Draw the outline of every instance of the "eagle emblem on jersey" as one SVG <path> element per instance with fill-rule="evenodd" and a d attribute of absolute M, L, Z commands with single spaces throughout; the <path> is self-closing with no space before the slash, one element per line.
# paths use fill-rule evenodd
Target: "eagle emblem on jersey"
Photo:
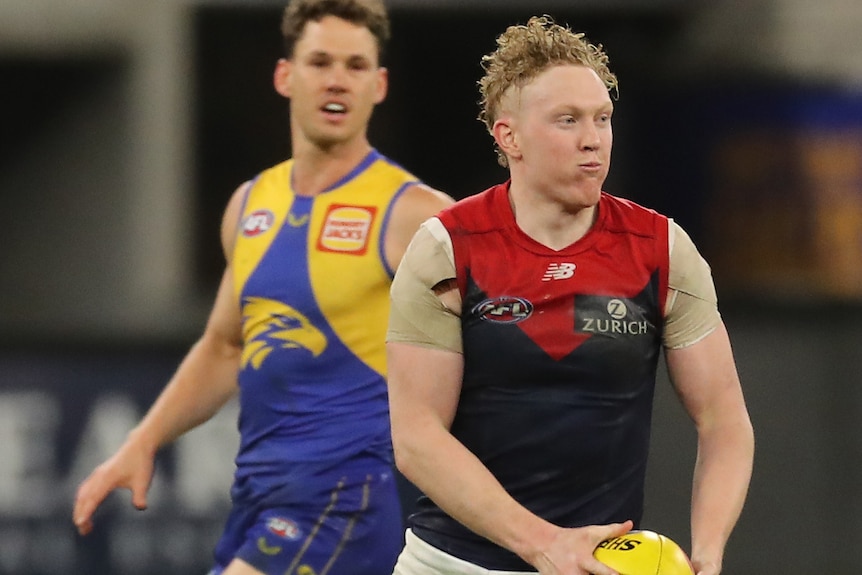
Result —
<path fill-rule="evenodd" d="M 281 302 L 264 298 L 250 297 L 245 299 L 242 311 L 244 322 L 254 317 L 254 326 L 245 334 L 246 342 L 242 357 L 242 365 L 245 369 L 249 364 L 257 370 L 269 354 L 275 349 L 305 349 L 317 358 L 327 347 L 327 337 L 302 314 L 293 308 Z"/>

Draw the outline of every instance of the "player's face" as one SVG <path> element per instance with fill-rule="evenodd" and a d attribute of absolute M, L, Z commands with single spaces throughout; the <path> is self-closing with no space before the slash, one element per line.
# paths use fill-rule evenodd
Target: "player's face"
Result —
<path fill-rule="evenodd" d="M 294 136 L 305 138 L 321 148 L 365 138 L 368 123 L 375 105 L 385 98 L 387 86 L 387 71 L 379 66 L 377 44 L 374 36 L 368 29 L 328 15 L 318 22 L 309 21 L 295 47 L 293 60 L 280 60 L 275 76 L 276 91 L 291 99 L 291 122 L 300 132 Z"/>
<path fill-rule="evenodd" d="M 594 71 L 584 66 L 562 65 L 547 69 L 521 89 L 512 125 L 517 145 L 516 152 L 521 155 L 520 169 L 532 188 L 552 194 L 555 199 L 578 208 L 596 205 L 609 170 L 612 142 L 611 118 L 613 107 L 606 87 Z"/>

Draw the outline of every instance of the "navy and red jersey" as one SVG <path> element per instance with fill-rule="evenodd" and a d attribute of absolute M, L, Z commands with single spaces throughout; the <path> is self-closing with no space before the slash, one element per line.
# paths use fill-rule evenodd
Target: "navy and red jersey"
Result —
<path fill-rule="evenodd" d="M 661 336 L 669 269 L 668 218 L 635 203 L 602 193 L 594 226 L 582 239 L 557 252 L 535 241 L 518 228 L 508 198 L 508 184 L 501 184 L 446 209 L 438 216 L 451 237 L 461 297 L 464 364 L 463 387 L 451 432 L 486 465 L 509 493 L 529 510 L 557 525 L 572 527 L 635 520 L 641 519 L 656 369 L 661 351 Z M 423 496 L 410 523 L 416 536 L 452 555 L 493 570 L 535 570 L 516 555 L 469 531 Z"/>

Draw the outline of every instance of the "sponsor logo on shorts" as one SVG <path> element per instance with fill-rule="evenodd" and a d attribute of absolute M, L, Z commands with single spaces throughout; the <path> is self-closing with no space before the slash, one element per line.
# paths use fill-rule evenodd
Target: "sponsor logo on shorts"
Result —
<path fill-rule="evenodd" d="M 274 220 L 274 215 L 270 210 L 263 209 L 254 211 L 243 220 L 241 225 L 242 229 L 242 234 L 246 237 L 255 237 L 264 233 L 272 227 Z"/>
<path fill-rule="evenodd" d="M 319 250 L 329 252 L 337 252 L 358 255 L 362 255 L 367 251 L 369 238 L 376 213 L 376 208 L 369 206 L 356 206 L 333 204 L 327 211 L 317 244 Z"/>
<path fill-rule="evenodd" d="M 282 538 L 290 540 L 295 540 L 299 538 L 301 533 L 300 529 L 297 523 L 292 520 L 279 517 L 272 517 L 267 522 L 267 529 L 272 533 Z"/>
<path fill-rule="evenodd" d="M 265 537 L 262 536 L 258 538 L 257 543 L 258 550 L 264 554 L 270 556 L 276 555 L 281 552 L 282 548 L 281 546 L 270 546 L 267 542 Z"/>
<path fill-rule="evenodd" d="M 526 319 L 532 314 L 533 306 L 528 300 L 520 297 L 504 296 L 500 297 L 486 299 L 473 307 L 472 313 L 483 320 L 498 323 L 517 323 Z"/>

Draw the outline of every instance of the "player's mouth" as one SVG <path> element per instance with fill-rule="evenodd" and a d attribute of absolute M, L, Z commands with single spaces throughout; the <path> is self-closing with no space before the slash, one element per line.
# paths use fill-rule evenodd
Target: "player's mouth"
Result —
<path fill-rule="evenodd" d="M 585 171 L 592 173 L 600 172 L 602 168 L 602 162 L 592 161 L 590 162 L 586 162 L 579 164 L 579 167 Z"/>
<path fill-rule="evenodd" d="M 338 102 L 327 102 L 320 110 L 331 119 L 335 120 L 343 118 L 348 113 L 348 109 L 345 104 Z"/>

